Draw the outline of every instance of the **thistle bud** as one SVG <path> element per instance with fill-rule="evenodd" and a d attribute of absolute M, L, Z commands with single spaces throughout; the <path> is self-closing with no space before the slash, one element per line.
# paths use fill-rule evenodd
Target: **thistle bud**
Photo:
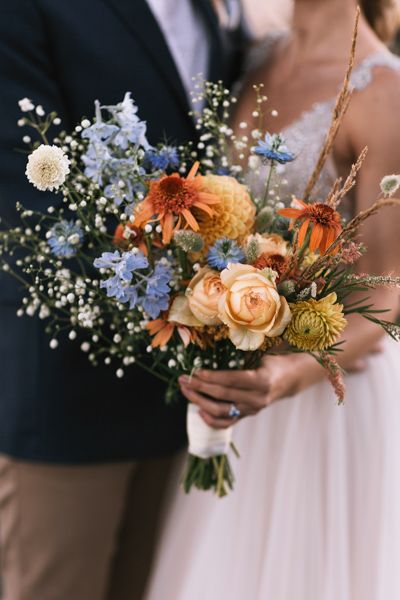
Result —
<path fill-rule="evenodd" d="M 245 250 L 246 256 L 246 260 L 248 264 L 252 264 L 257 260 L 259 253 L 259 244 L 257 240 L 257 236 L 250 236 Z"/>
<path fill-rule="evenodd" d="M 196 253 L 202 251 L 204 246 L 204 242 L 202 236 L 196 232 L 184 230 L 179 230 L 174 235 L 174 240 L 177 246 L 181 248 L 186 252 L 194 252 Z"/>

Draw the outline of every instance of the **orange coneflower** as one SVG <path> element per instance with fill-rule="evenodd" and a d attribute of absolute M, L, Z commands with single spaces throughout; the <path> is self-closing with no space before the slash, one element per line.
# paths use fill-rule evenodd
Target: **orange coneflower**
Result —
<path fill-rule="evenodd" d="M 151 336 L 155 336 L 151 343 L 152 348 L 161 347 L 167 345 L 176 329 L 177 329 L 178 333 L 181 338 L 184 345 L 186 347 L 192 342 L 192 335 L 188 327 L 171 322 L 169 322 L 161 318 L 148 322 L 147 328 L 149 331 Z"/>
<path fill-rule="evenodd" d="M 322 255 L 326 252 L 340 234 L 342 230 L 341 217 L 339 213 L 326 204 L 320 203 L 308 204 L 301 200 L 295 199 L 292 204 L 292 207 L 279 210 L 279 214 L 294 221 L 303 220 L 303 222 L 299 229 L 298 244 L 301 248 L 303 244 L 310 226 L 312 226 L 312 232 L 310 237 L 309 248 L 311 252 L 315 252 L 318 248 Z"/>
<path fill-rule="evenodd" d="M 135 215 L 135 225 L 140 227 L 152 220 L 159 221 L 162 228 L 162 242 L 167 245 L 171 240 L 173 233 L 183 226 L 188 227 L 195 231 L 199 231 L 199 224 L 190 209 L 197 208 L 211 216 L 215 213 L 209 206 L 220 202 L 217 196 L 201 190 L 201 177 L 196 177 L 200 162 L 196 162 L 185 179 L 176 173 L 164 176 L 160 179 L 150 183 L 150 189 L 146 198 L 138 205 Z"/>
<path fill-rule="evenodd" d="M 265 268 L 269 268 L 275 271 L 278 275 L 278 280 L 286 270 L 288 266 L 289 262 L 288 258 L 281 255 L 275 254 L 271 255 L 266 253 L 262 253 L 256 260 L 253 264 L 254 267 L 261 270 Z"/>
<path fill-rule="evenodd" d="M 139 248 L 147 257 L 148 251 L 143 230 L 139 228 L 131 223 L 128 224 L 122 224 L 118 225 L 115 231 L 113 241 L 114 245 L 118 247 L 123 249 L 127 249 L 132 246 Z M 126 235 L 126 229 L 129 229 L 129 236 Z"/>

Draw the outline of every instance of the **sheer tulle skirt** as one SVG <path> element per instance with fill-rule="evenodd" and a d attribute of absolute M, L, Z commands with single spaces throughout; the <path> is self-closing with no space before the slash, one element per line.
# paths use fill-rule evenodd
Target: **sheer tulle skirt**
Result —
<path fill-rule="evenodd" d="M 146 600 L 353 600 L 391 600 L 400 597 L 400 570 L 397 565 L 400 554 L 400 346 L 387 339 L 384 353 L 370 358 L 368 371 L 347 377 L 347 400 L 344 406 L 338 407 L 329 385 L 324 382 L 293 398 L 278 403 L 255 418 L 245 420 L 236 427 L 235 441 L 243 457 L 238 461 L 233 460 L 237 478 L 235 492 L 221 501 L 199 491 L 186 496 L 178 488 L 183 461 L 178 461 L 175 479 L 172 483 L 158 552 Z"/>

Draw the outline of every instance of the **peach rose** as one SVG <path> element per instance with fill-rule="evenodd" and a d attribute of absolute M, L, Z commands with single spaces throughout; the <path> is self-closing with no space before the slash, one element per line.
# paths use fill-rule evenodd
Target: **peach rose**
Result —
<path fill-rule="evenodd" d="M 291 319 L 291 313 L 285 297 L 279 295 L 275 283 L 268 278 L 267 274 L 250 265 L 232 264 L 221 273 L 221 280 L 226 289 L 219 301 L 219 316 L 223 323 L 228 326 L 230 339 L 237 349 L 245 351 L 254 351 L 261 347 L 266 337 L 276 337 L 282 334 Z"/>
<path fill-rule="evenodd" d="M 193 314 L 191 310 L 189 305 L 188 300 L 185 296 L 179 295 L 173 301 L 169 311 L 168 317 L 168 321 L 172 323 L 190 327 L 202 326 L 202 324 Z"/>
<path fill-rule="evenodd" d="M 210 269 L 207 266 L 199 271 L 195 277 L 191 281 L 187 289 L 186 294 L 190 308 L 194 316 L 204 325 L 217 325 L 220 321 L 218 314 L 218 305 L 220 298 L 224 291 L 219 272 Z"/>
<path fill-rule="evenodd" d="M 257 233 L 247 237 L 246 242 L 247 247 L 254 240 L 257 244 L 258 248 L 257 257 L 262 255 L 266 257 L 268 256 L 277 255 L 284 257 L 286 257 L 288 253 L 288 244 L 280 235 L 276 234 L 266 234 L 262 235 Z"/>

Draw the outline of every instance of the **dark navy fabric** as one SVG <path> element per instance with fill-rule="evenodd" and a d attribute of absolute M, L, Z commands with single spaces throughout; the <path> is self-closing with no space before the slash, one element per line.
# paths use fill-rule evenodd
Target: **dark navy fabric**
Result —
<path fill-rule="evenodd" d="M 164 39 L 144 0 L 0 0 L 0 216 L 10 223 L 16 223 L 15 203 L 20 200 L 25 206 L 43 209 L 57 199 L 37 192 L 26 182 L 24 175 L 26 156 L 16 150 L 23 147 L 17 121 L 21 116 L 16 102 L 26 96 L 47 110 L 56 110 L 63 121 L 63 128 L 70 129 L 84 116 L 93 115 L 93 102 L 97 98 L 105 104 L 117 104 L 129 90 L 140 108 L 140 116 L 148 122 L 148 139 L 153 143 L 166 139 L 180 144 L 196 136 L 182 84 Z M 49 339 L 44 332 L 43 322 L 26 317 L 18 319 L 15 315 L 23 293 L 4 272 L 0 277 L 0 452 L 30 460 L 64 463 L 77 463 L 144 458 L 171 453 L 185 444 L 185 403 L 172 407 L 165 406 L 163 386 L 140 370 L 130 368 L 123 380 L 118 380 L 112 368 L 91 366 L 77 343 L 65 342 L 55 351 L 48 349 Z M 208 25 L 211 58 L 210 71 L 214 78 L 230 78 L 232 66 L 208 0 L 196 0 L 200 18 L 205 19 Z"/>

